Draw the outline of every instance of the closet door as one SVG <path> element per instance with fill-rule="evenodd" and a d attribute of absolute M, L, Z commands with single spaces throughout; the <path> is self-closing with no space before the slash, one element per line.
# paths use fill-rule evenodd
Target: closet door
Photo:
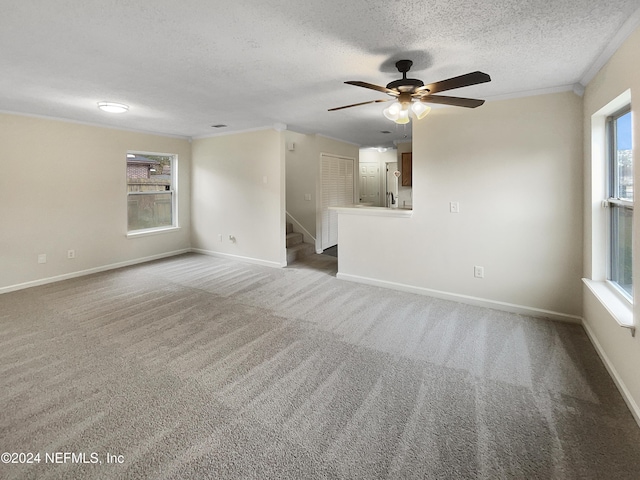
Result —
<path fill-rule="evenodd" d="M 328 209 L 333 206 L 350 205 L 354 203 L 354 160 L 342 157 L 335 157 L 327 155 L 321 155 L 321 215 L 322 243 L 321 247 L 323 250 L 337 244 L 338 240 L 338 217 L 337 212 Z"/>

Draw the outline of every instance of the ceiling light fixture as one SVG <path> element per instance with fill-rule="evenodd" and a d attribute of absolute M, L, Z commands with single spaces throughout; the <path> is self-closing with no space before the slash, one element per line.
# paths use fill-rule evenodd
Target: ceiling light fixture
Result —
<path fill-rule="evenodd" d="M 112 102 L 108 102 L 98 102 L 98 108 L 105 112 L 114 113 L 123 113 L 128 111 L 129 107 L 128 105 Z"/>
<path fill-rule="evenodd" d="M 392 103 L 390 106 L 383 110 L 383 113 L 386 118 L 393 121 L 397 124 L 407 124 L 410 120 L 410 113 L 415 119 L 419 120 L 425 117 L 430 112 L 431 108 L 420 101 L 421 100 L 413 100 L 411 94 L 403 92 L 398 96 L 398 100 Z"/>

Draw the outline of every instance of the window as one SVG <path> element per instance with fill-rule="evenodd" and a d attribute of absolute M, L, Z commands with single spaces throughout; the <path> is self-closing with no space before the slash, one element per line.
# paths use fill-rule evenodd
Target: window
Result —
<path fill-rule="evenodd" d="M 621 110 L 607 118 L 608 167 L 609 179 L 608 191 L 609 219 L 609 253 L 608 278 L 627 298 L 632 299 L 632 228 L 633 206 L 633 169 L 632 148 L 631 117 L 630 106 Z"/>
<path fill-rule="evenodd" d="M 158 229 L 177 226 L 176 217 L 176 178 L 177 156 L 165 154 L 128 153 L 126 166 L 127 176 L 128 231 L 133 232 L 154 229 Z"/>

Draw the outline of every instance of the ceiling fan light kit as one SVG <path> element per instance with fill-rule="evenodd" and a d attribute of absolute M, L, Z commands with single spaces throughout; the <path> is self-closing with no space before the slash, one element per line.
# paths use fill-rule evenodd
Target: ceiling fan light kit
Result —
<path fill-rule="evenodd" d="M 424 103 L 432 103 L 471 108 L 475 108 L 483 104 L 484 100 L 436 95 L 432 94 L 439 92 L 488 82 L 492 80 L 488 74 L 478 71 L 426 85 L 420 79 L 409 79 L 406 75 L 413 63 L 411 60 L 401 60 L 396 63 L 396 67 L 403 76 L 403 78 L 391 82 L 385 87 L 360 81 L 348 81 L 344 83 L 378 91 L 389 95 L 393 98 L 383 100 L 381 99 L 328 109 L 334 111 L 372 103 L 385 102 L 395 100 L 393 104 L 383 110 L 384 117 L 398 124 L 408 124 L 411 116 L 418 120 L 424 118 L 432 109 Z"/>
<path fill-rule="evenodd" d="M 431 111 L 431 107 L 428 106 L 419 101 L 413 101 L 413 102 L 401 104 L 400 102 L 395 102 L 385 109 L 383 111 L 384 116 L 388 119 L 398 124 L 405 124 L 409 122 L 410 114 L 416 119 L 420 120 L 426 116 Z"/>

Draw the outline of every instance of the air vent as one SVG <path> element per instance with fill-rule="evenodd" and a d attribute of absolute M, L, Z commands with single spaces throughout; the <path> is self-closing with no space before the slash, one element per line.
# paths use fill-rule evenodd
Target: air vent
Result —
<path fill-rule="evenodd" d="M 228 127 L 228 125 L 222 124 L 215 124 L 217 125 L 212 125 L 212 128 L 223 128 Z"/>

